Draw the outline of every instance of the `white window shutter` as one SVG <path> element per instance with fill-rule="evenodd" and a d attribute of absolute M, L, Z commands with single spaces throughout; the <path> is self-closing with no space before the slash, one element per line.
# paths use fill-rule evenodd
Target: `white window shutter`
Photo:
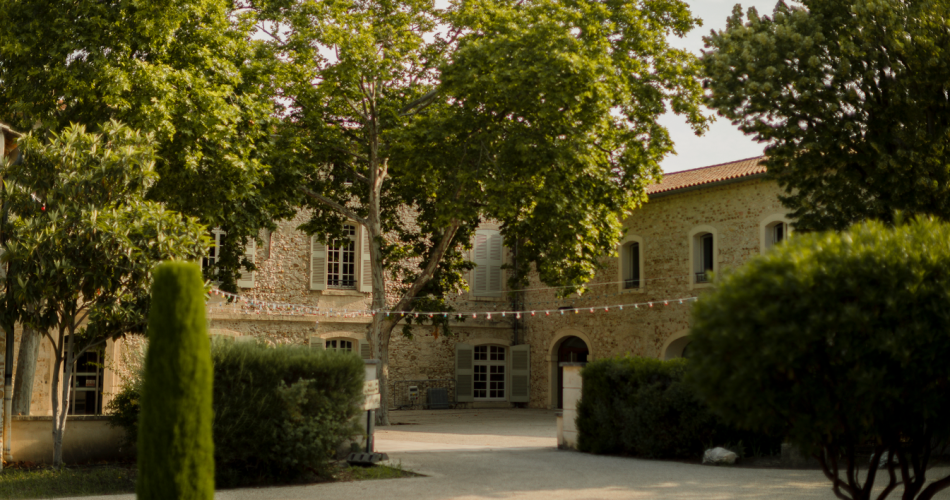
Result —
<path fill-rule="evenodd" d="M 361 238 L 360 275 L 361 273 L 359 290 L 362 292 L 372 292 L 373 288 L 373 282 L 370 246 L 369 232 L 365 227 L 361 227 Z"/>
<path fill-rule="evenodd" d="M 247 270 L 247 268 L 242 266 L 239 271 L 237 282 L 238 287 L 243 288 L 253 288 L 254 286 L 255 272 Z M 256 263 L 256 240 L 252 238 L 245 249 L 245 258 L 252 263 Z"/>
<path fill-rule="evenodd" d="M 474 402 L 474 350 L 473 346 L 459 342 L 456 346 L 456 386 L 455 390 L 456 402 Z"/>
<path fill-rule="evenodd" d="M 504 288 L 504 284 L 502 268 L 503 260 L 503 251 L 502 236 L 497 231 L 493 231 L 489 236 L 488 243 L 489 250 L 488 263 L 488 289 L 486 295 L 496 297 L 501 297 Z"/>
<path fill-rule="evenodd" d="M 324 339 L 318 336 L 310 336 L 309 341 L 309 346 L 311 350 L 325 350 Z"/>
<path fill-rule="evenodd" d="M 370 346 L 368 342 L 364 340 L 359 340 L 359 354 L 362 359 L 367 360 L 372 359 L 372 352 Z"/>
<path fill-rule="evenodd" d="M 488 260 L 488 236 L 482 231 L 476 231 L 473 252 L 473 261 L 476 266 L 473 272 L 473 282 L 472 290 L 475 296 L 483 296 L 487 292 Z"/>
<path fill-rule="evenodd" d="M 510 402 L 527 403 L 530 401 L 530 345 L 518 345 L 510 347 L 511 363 L 511 377 Z"/>
<path fill-rule="evenodd" d="M 311 236 L 311 255 L 310 278 L 310 290 L 326 290 L 326 245 L 320 242 L 315 236 Z"/>

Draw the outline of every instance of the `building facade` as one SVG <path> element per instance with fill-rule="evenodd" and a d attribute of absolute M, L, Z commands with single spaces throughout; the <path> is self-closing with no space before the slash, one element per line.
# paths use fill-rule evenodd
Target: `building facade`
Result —
<path fill-rule="evenodd" d="M 740 265 L 790 236 L 790 221 L 778 198 L 782 190 L 766 176 L 760 157 L 735 162 L 668 174 L 661 183 L 648 187 L 649 202 L 625 220 L 626 234 L 617 248 L 605 253 L 604 266 L 583 296 L 563 297 L 534 278 L 523 294 L 524 312 L 511 312 L 502 266 L 509 258 L 497 226 L 486 225 L 477 230 L 471 257 L 478 265 L 468 277 L 471 291 L 455 299 L 455 306 L 465 321 L 453 321 L 450 334 L 431 326 L 413 326 L 411 338 L 402 335 L 400 325 L 394 330 L 390 348 L 390 408 L 424 403 L 430 388 L 447 386 L 453 399 L 476 405 L 507 406 L 517 404 L 537 408 L 558 408 L 562 384 L 558 363 L 627 355 L 667 359 L 687 354 L 691 303 L 714 287 L 715 274 Z M 247 250 L 258 270 L 240 276 L 241 297 L 258 305 L 253 307 L 228 305 L 218 296 L 208 305 L 211 333 L 250 340 L 308 345 L 312 348 L 353 351 L 368 359 L 369 347 L 365 340 L 371 296 L 367 241 L 359 224 L 348 224 L 345 240 L 323 244 L 297 229 L 308 217 L 304 212 L 282 223 Z M 104 403 L 121 383 L 123 341 L 106 345 L 100 389 Z M 35 410 L 47 412 L 49 387 L 43 388 L 51 364 L 42 353 L 34 395 Z M 310 306 L 330 315 L 315 316 L 299 313 Z"/>

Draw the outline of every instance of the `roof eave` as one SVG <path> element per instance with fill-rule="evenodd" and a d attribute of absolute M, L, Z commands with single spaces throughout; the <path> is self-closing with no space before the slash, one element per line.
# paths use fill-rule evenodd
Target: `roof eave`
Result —
<path fill-rule="evenodd" d="M 743 182 L 753 180 L 765 178 L 768 172 L 761 172 L 753 174 L 725 179 L 707 183 L 693 185 L 659 192 L 652 194 L 648 194 L 648 199 L 664 198 L 665 197 L 689 192 L 709 188 L 716 187 Z"/>

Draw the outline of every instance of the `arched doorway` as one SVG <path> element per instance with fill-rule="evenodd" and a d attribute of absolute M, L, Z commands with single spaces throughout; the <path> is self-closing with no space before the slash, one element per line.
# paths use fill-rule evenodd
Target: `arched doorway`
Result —
<path fill-rule="evenodd" d="M 688 336 L 689 330 L 684 330 L 671 335 L 661 352 L 661 359 L 668 360 L 683 357 L 688 357 L 688 347 L 691 341 L 691 340 Z"/>
<path fill-rule="evenodd" d="M 574 336 L 569 336 L 562 340 L 557 349 L 557 360 L 558 364 L 557 371 L 557 409 L 563 409 L 563 368 L 558 365 L 562 362 L 576 362 L 587 363 L 589 355 L 589 349 L 585 341 L 578 337 Z"/>

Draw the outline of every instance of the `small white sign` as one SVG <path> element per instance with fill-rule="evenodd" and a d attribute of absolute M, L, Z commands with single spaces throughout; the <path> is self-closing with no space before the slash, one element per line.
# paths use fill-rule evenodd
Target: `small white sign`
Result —
<path fill-rule="evenodd" d="M 380 408 L 381 399 L 380 394 L 376 393 L 376 394 L 367 395 L 362 408 L 364 410 L 374 410 Z"/>
<path fill-rule="evenodd" d="M 365 381 L 363 388 L 363 394 L 366 395 L 379 394 L 379 382 L 377 378 L 373 380 Z"/>

